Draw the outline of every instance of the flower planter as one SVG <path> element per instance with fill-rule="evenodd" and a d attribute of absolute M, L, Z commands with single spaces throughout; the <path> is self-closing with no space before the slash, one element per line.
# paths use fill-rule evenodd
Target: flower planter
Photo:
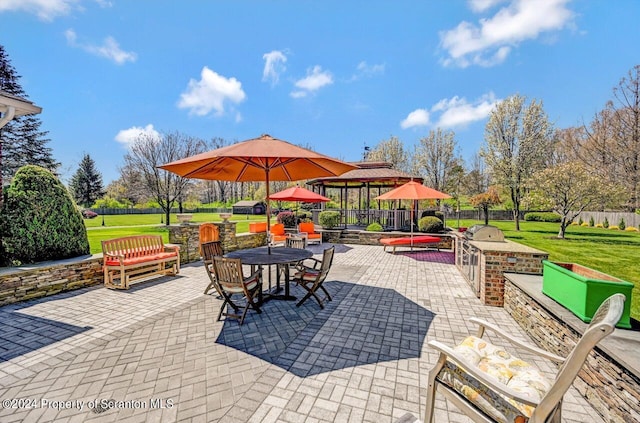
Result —
<path fill-rule="evenodd" d="M 184 214 L 176 214 L 176 217 L 178 221 L 182 224 L 187 224 L 192 220 L 193 216 L 192 214 L 182 213 Z"/>
<path fill-rule="evenodd" d="M 631 329 L 630 316 L 630 309 L 633 284 L 592 269 L 573 263 L 557 263 L 543 260 L 543 293 L 568 309 L 585 322 L 590 322 L 599 305 L 607 298 L 616 293 L 623 293 L 626 297 L 622 318 L 616 327 Z"/>

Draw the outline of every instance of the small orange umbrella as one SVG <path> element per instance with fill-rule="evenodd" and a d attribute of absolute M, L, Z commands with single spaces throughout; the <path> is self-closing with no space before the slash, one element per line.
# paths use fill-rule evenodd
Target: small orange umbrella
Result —
<path fill-rule="evenodd" d="M 270 195 L 269 199 L 283 201 L 310 202 L 313 203 L 332 201 L 330 199 L 307 189 L 297 186 L 295 186 L 276 193 Z"/>
<path fill-rule="evenodd" d="M 292 181 L 323 177 L 336 176 L 358 167 L 264 134 L 262 136 L 165 164 L 158 167 L 177 174 L 183 177 L 208 180 L 243 181 L 266 181 L 266 198 L 269 199 L 269 181 Z M 270 214 L 269 203 L 267 200 L 267 230 L 270 230 Z"/>
<path fill-rule="evenodd" d="M 415 181 L 411 181 L 375 198 L 381 200 L 415 200 L 438 199 L 447 199 L 452 197 L 447 194 L 425 186 Z"/>
<path fill-rule="evenodd" d="M 431 199 L 447 199 L 452 197 L 447 194 L 423 185 L 415 181 L 411 181 L 375 198 L 377 200 L 415 200 L 413 201 Z M 411 208 L 411 246 L 413 246 L 413 215 L 414 207 Z"/>

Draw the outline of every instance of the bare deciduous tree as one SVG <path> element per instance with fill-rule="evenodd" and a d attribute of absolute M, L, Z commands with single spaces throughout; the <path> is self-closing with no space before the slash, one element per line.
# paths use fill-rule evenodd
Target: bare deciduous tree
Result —
<path fill-rule="evenodd" d="M 414 170 L 425 178 L 425 184 L 437 190 L 444 191 L 449 190 L 455 183 L 455 176 L 452 172 L 456 165 L 461 164 L 462 160 L 457 151 L 457 144 L 454 131 L 444 131 L 439 128 L 431 131 L 426 137 L 421 138 L 419 144 L 416 146 L 413 159 L 414 163 Z"/>
<path fill-rule="evenodd" d="M 640 65 L 637 65 L 629 71 L 627 76 L 622 78 L 618 86 L 613 91 L 615 100 L 612 104 L 616 119 L 614 123 L 617 127 L 615 139 L 616 143 L 615 149 L 612 153 L 617 155 L 621 168 L 626 176 L 627 186 L 630 192 L 630 208 L 635 209 L 639 207 L 640 163 Z"/>
<path fill-rule="evenodd" d="M 366 161 L 377 161 L 391 163 L 395 169 L 403 171 L 408 171 L 409 167 L 408 153 L 406 151 L 402 142 L 396 136 L 392 136 L 387 140 L 382 140 L 366 154 Z"/>
<path fill-rule="evenodd" d="M 130 150 L 125 156 L 125 169 L 135 170 L 139 171 L 148 191 L 154 196 L 165 214 L 165 221 L 168 226 L 170 222 L 170 213 L 171 209 L 184 193 L 187 186 L 194 182 L 157 167 L 160 165 L 203 152 L 206 144 L 201 140 L 174 131 L 175 133 L 163 134 L 158 138 L 143 133 L 130 145 Z"/>
<path fill-rule="evenodd" d="M 525 192 L 525 181 L 538 170 L 542 169 L 550 160 L 553 149 L 552 125 L 543 109 L 542 103 L 533 100 L 529 105 L 525 105 L 525 98 L 519 95 L 514 95 L 499 103 L 491 114 L 485 129 L 485 143 L 480 153 L 484 159 L 495 181 L 508 190 L 513 204 L 513 214 L 517 231 L 520 230 L 520 205 Z"/>

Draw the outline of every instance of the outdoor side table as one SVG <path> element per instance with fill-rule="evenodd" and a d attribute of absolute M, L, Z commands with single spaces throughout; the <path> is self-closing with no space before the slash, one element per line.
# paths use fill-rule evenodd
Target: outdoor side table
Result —
<path fill-rule="evenodd" d="M 312 257 L 313 253 L 310 250 L 284 247 L 260 247 L 256 248 L 239 250 L 228 253 L 224 256 L 231 258 L 237 258 L 241 259 L 243 264 L 255 266 L 276 265 L 280 268 L 284 267 L 285 280 L 284 281 L 284 295 L 275 295 L 270 293 L 265 296 L 264 300 L 275 299 L 286 300 L 291 301 L 296 300 L 296 297 L 290 295 L 290 286 L 289 265 Z M 276 276 L 277 286 L 276 293 L 280 288 L 280 271 L 276 271 Z"/>

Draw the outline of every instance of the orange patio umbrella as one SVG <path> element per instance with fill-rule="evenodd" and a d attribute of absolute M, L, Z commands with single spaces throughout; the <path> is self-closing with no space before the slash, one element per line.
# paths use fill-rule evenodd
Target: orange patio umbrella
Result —
<path fill-rule="evenodd" d="M 326 197 L 304 188 L 297 186 L 294 187 L 291 187 L 277 193 L 275 193 L 269 196 L 269 199 L 281 201 L 289 201 L 315 203 L 325 202 L 332 201 Z M 298 211 L 296 209 L 296 216 L 298 215 Z"/>
<path fill-rule="evenodd" d="M 304 188 L 297 186 L 295 186 L 276 193 L 270 195 L 268 199 L 283 201 L 309 202 L 313 203 L 322 202 L 327 202 L 331 200 L 326 197 Z"/>
<path fill-rule="evenodd" d="M 415 200 L 413 201 L 432 199 L 447 199 L 452 197 L 447 194 L 426 186 L 414 181 L 409 182 L 375 198 L 378 200 Z M 411 247 L 413 244 L 413 217 L 414 207 L 411 208 Z"/>
<path fill-rule="evenodd" d="M 265 134 L 262 136 L 165 164 L 158 167 L 177 174 L 183 177 L 199 179 L 233 181 L 237 182 L 266 181 L 267 215 L 267 230 L 270 230 L 269 181 L 294 181 L 312 178 L 336 176 L 359 167 L 289 143 Z"/>

